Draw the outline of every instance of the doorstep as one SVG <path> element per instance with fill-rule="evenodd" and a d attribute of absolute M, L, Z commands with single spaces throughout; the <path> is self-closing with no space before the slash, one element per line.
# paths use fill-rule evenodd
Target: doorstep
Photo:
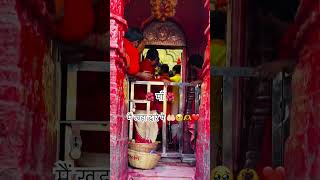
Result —
<path fill-rule="evenodd" d="M 160 160 L 158 164 L 154 169 L 148 170 L 135 169 L 129 166 L 128 173 L 128 180 L 180 180 L 194 180 L 195 178 L 195 167 L 190 165 L 186 163 L 176 162 L 164 162 Z"/>

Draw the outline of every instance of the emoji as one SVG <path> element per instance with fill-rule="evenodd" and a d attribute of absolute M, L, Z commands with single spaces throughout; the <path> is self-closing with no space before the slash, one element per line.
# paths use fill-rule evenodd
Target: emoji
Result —
<path fill-rule="evenodd" d="M 176 119 L 175 116 L 170 114 L 170 115 L 167 116 L 167 120 L 170 121 L 174 121 Z"/>
<path fill-rule="evenodd" d="M 222 166 L 218 166 L 212 170 L 211 173 L 211 178 L 209 179 L 214 180 L 233 180 L 233 175 L 231 171 L 226 167 Z"/>
<path fill-rule="evenodd" d="M 185 115 L 183 120 L 186 121 L 187 121 L 191 120 L 191 116 L 189 115 Z"/>
<path fill-rule="evenodd" d="M 192 120 L 197 121 L 199 118 L 199 114 L 192 114 L 191 117 Z"/>
<path fill-rule="evenodd" d="M 177 122 L 178 121 L 182 121 L 183 119 L 183 115 L 181 114 L 177 114 L 176 117 Z"/>
<path fill-rule="evenodd" d="M 264 179 L 267 180 L 284 180 L 285 174 L 285 169 L 282 167 L 277 167 L 276 170 L 274 170 L 270 167 L 265 167 L 263 170 Z"/>
<path fill-rule="evenodd" d="M 237 178 L 237 180 L 259 180 L 259 178 L 256 172 L 254 171 L 256 170 L 250 169 L 245 169 L 241 170 Z"/>

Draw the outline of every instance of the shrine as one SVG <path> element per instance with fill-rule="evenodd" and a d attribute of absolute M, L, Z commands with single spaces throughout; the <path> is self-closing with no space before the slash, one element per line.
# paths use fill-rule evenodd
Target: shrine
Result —
<path fill-rule="evenodd" d="M 320 4 L 318 0 L 120 0 L 0 0 L 0 180 L 39 180 L 68 179 L 72 174 L 79 179 L 148 180 L 186 179 L 199 180 L 243 179 L 282 180 L 320 180 L 320 110 L 320 65 L 319 61 L 320 49 Z"/>
<path fill-rule="evenodd" d="M 116 179 L 166 179 L 170 178 L 175 179 L 209 179 L 209 144 L 210 140 L 209 131 L 209 95 L 209 70 L 210 66 L 209 57 L 209 33 L 209 17 L 210 1 L 163 1 L 159 0 L 127 1 L 112 0 L 110 6 L 111 11 L 110 22 L 110 37 L 111 102 L 117 102 L 111 106 L 111 134 L 111 167 L 112 177 Z M 138 73 L 127 73 L 127 68 L 134 65 L 129 64 L 122 52 L 123 42 L 128 40 L 133 42 L 129 36 L 133 27 L 142 33 L 145 48 L 141 50 L 140 69 Z M 199 57 L 201 62 L 201 73 L 197 74 L 191 68 L 190 63 Z M 148 122 L 149 118 L 161 112 L 168 118 L 154 123 Z M 155 76 L 148 80 L 138 75 L 151 72 Z M 155 70 L 151 67 L 147 69 L 146 63 L 151 61 L 160 64 L 154 66 Z M 193 78 L 198 76 L 200 84 L 191 84 Z M 127 112 L 131 113 L 129 122 L 126 118 Z M 155 154 L 147 154 L 153 149 Z M 196 121 L 191 121 L 191 117 L 195 117 Z M 147 123 L 138 120 L 146 119 Z M 179 76 L 178 80 L 174 79 Z"/>

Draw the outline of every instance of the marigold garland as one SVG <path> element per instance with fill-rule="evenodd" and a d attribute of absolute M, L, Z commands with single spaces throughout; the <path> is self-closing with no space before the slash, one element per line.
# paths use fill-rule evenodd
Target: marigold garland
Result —
<path fill-rule="evenodd" d="M 150 0 L 151 10 L 153 16 L 157 19 L 163 21 L 165 21 L 167 18 L 172 17 L 175 15 L 175 8 L 177 4 L 177 0 Z"/>

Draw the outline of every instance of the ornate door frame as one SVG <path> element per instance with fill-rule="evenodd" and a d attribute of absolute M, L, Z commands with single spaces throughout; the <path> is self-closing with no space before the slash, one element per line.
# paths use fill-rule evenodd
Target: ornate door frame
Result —
<path fill-rule="evenodd" d="M 146 45 L 154 46 L 175 47 L 180 48 L 183 50 L 181 62 L 186 62 L 187 60 L 187 52 L 186 48 L 187 46 L 187 42 L 185 34 L 182 29 L 177 22 L 171 21 L 160 22 L 155 20 L 151 17 L 144 21 L 144 22 L 141 27 L 142 27 L 144 35 L 146 39 Z M 182 63 L 183 67 L 182 68 L 182 80 L 185 81 L 187 76 L 186 73 L 186 64 L 188 63 Z"/>

